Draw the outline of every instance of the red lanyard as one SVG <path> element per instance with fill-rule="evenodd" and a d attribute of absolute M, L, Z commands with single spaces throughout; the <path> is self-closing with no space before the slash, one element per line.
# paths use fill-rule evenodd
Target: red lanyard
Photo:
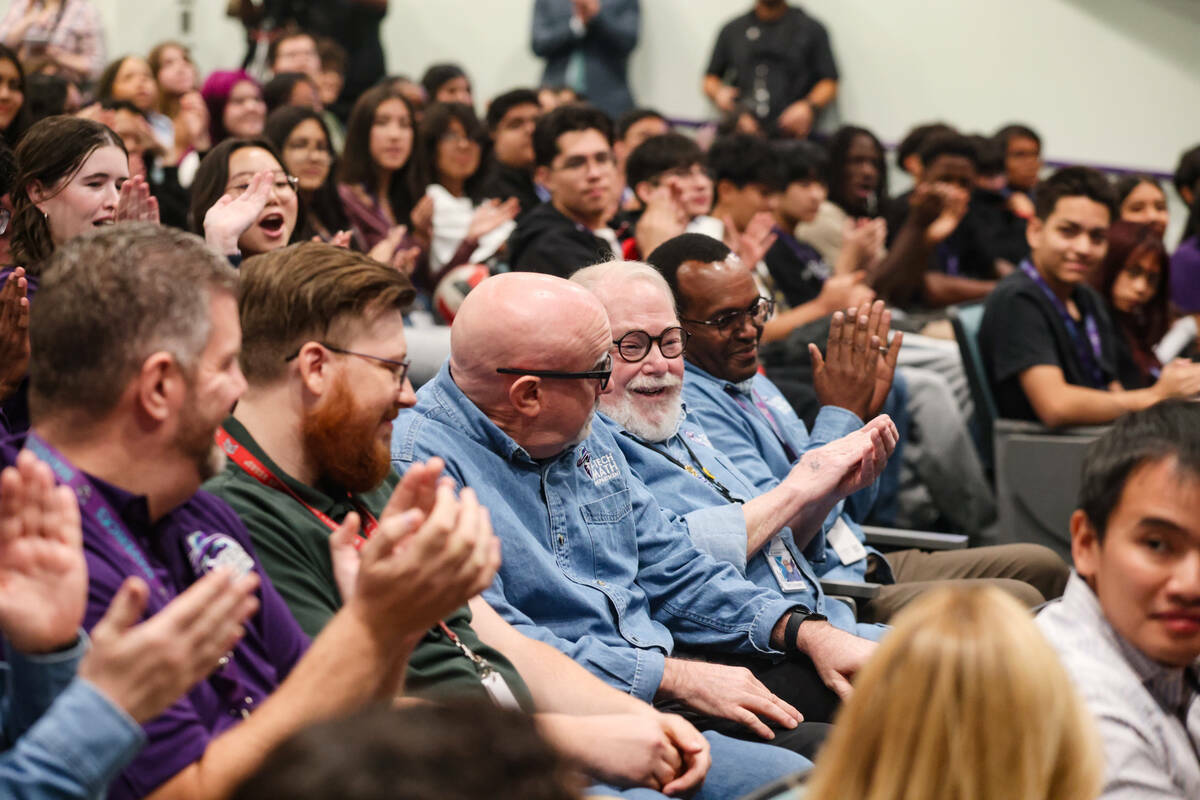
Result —
<path fill-rule="evenodd" d="M 337 530 L 340 526 L 336 521 L 304 500 L 290 487 L 275 475 L 258 459 L 236 440 L 222 426 L 217 428 L 215 438 L 218 445 L 238 467 L 265 486 L 274 490 L 286 493 L 303 506 L 315 517 L 328 526 L 332 530 Z M 360 548 L 374 532 L 378 525 L 378 521 L 371 512 L 350 498 L 362 518 L 362 528 L 360 537 L 355 541 L 356 549 Z"/>

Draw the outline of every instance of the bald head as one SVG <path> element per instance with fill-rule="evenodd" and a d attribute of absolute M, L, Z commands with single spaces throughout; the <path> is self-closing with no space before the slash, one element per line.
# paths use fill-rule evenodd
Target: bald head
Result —
<path fill-rule="evenodd" d="M 533 273 L 505 273 L 488 278 L 470 292 L 460 307 L 451 329 L 451 366 L 456 382 L 476 404 L 496 402 L 512 377 L 495 373 L 498 367 L 568 370 L 587 370 L 608 350 L 609 322 L 603 306 L 595 296 L 582 287 L 557 277 Z"/>

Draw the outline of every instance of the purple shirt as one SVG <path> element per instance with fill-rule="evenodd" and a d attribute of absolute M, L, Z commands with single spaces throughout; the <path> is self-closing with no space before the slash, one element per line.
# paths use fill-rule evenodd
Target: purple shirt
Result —
<path fill-rule="evenodd" d="M 244 526 L 228 504 L 202 490 L 154 523 L 150 523 L 146 499 L 88 475 L 91 484 L 115 511 L 155 574 L 159 587 L 152 585 L 144 619 L 150 617 L 217 563 L 241 563 L 259 573 L 261 584 L 258 594 L 261 610 L 247 623 L 245 636 L 233 651 L 233 658 L 172 705 L 166 712 L 144 725 L 148 740 L 144 749 L 109 788 L 109 800 L 145 797 L 203 755 L 210 740 L 243 720 L 243 711 L 253 711 L 283 680 L 306 649 L 309 641 L 258 563 Z M 110 534 L 90 515 L 83 514 L 83 539 L 89 577 L 89 595 L 84 627 L 90 629 L 101 618 L 124 580 L 132 575 L 146 578 L 131 558 L 119 548 Z M 12 464 L 25 438 L 19 435 L 0 444 L 0 463 Z"/>

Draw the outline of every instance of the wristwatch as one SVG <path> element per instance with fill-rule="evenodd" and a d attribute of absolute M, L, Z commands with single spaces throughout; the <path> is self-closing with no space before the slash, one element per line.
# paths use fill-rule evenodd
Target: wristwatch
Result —
<path fill-rule="evenodd" d="M 789 614 L 784 633 L 785 652 L 800 652 L 797 643 L 797 636 L 801 625 L 807 621 L 828 621 L 828 617 L 820 613 L 801 610 L 791 610 Z"/>

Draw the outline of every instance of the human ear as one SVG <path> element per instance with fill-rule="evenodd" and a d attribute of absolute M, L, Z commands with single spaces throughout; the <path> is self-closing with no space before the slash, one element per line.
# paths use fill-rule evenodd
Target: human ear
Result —
<path fill-rule="evenodd" d="M 526 417 L 536 417 L 542 409 L 544 399 L 541 390 L 541 380 L 535 376 L 521 376 L 509 387 L 508 396 L 510 403 L 517 412 Z"/>

